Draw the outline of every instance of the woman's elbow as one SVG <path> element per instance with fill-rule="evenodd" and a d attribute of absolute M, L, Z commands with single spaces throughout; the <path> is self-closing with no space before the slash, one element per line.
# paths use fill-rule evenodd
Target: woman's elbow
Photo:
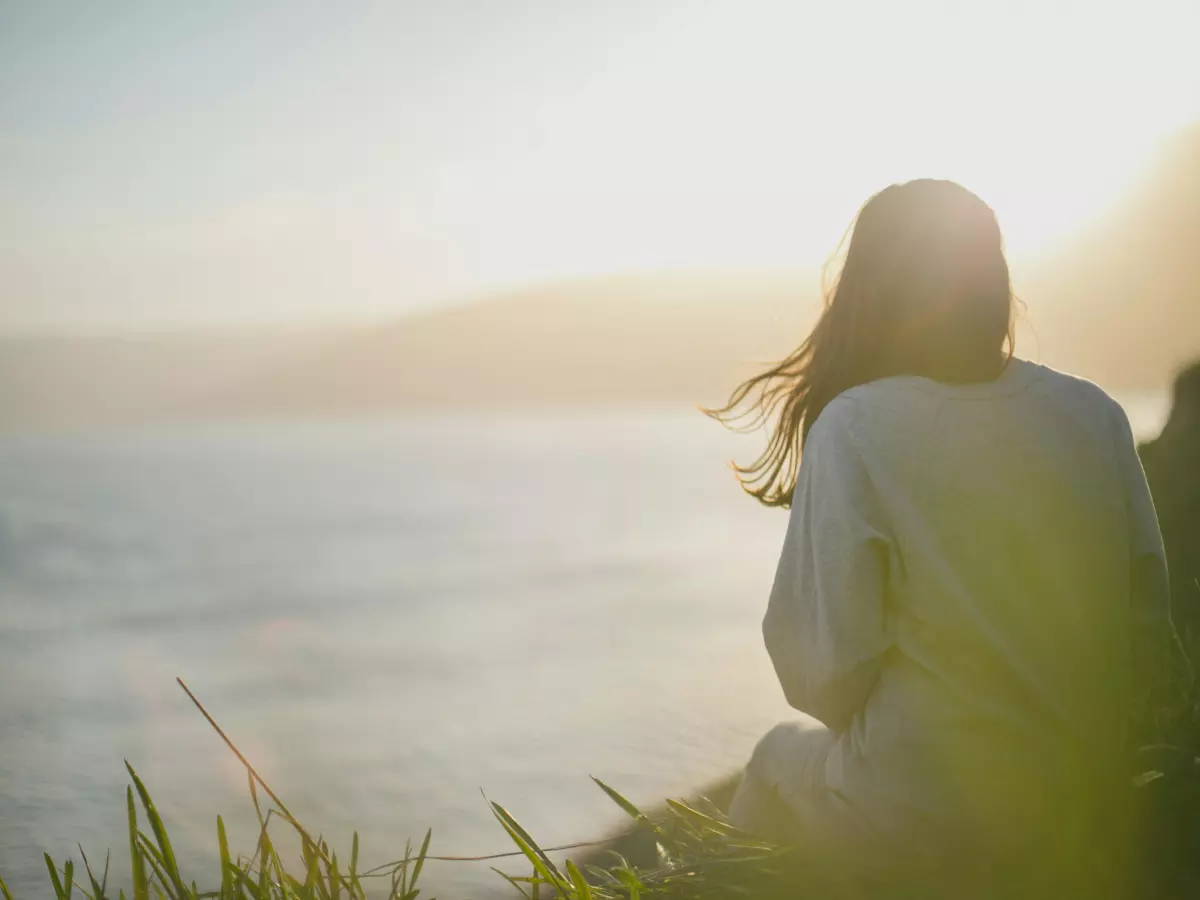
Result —
<path fill-rule="evenodd" d="M 800 710 L 817 719 L 833 732 L 840 734 L 849 728 L 857 711 L 856 705 L 845 703 L 845 697 L 840 693 L 827 687 L 813 691 L 807 699 L 808 709 Z"/>
<path fill-rule="evenodd" d="M 768 615 L 763 626 L 764 643 L 785 697 L 790 706 L 802 712 L 807 712 L 807 691 L 806 680 L 800 664 L 803 657 L 803 650 L 791 636 L 773 626 Z"/>
<path fill-rule="evenodd" d="M 854 710 L 841 701 L 839 693 L 821 685 L 811 685 L 803 678 L 795 674 L 786 679 L 777 664 L 776 669 L 787 702 L 793 709 L 818 720 L 832 731 L 839 733 L 848 728 L 853 720 Z"/>
<path fill-rule="evenodd" d="M 820 721 L 833 731 L 840 733 L 850 727 L 856 715 L 861 713 L 877 680 L 878 672 L 867 666 L 847 677 L 839 677 L 803 666 L 783 667 L 776 661 L 776 670 L 790 706 Z M 800 662 L 799 658 L 793 657 L 794 662 Z"/>

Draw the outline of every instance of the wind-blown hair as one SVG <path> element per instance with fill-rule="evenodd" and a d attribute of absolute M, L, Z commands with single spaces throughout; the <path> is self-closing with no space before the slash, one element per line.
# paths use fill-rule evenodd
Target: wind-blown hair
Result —
<path fill-rule="evenodd" d="M 923 179 L 890 186 L 868 199 L 855 218 L 839 275 L 824 288 L 825 307 L 813 331 L 793 353 L 773 367 L 737 386 L 725 407 L 705 412 L 738 431 L 771 426 L 766 450 L 750 465 L 734 467 L 745 490 L 767 506 L 790 506 L 804 440 L 823 409 L 842 391 L 888 376 L 917 375 L 952 384 L 996 379 L 1013 354 L 1014 302 L 1001 234 L 994 212 L 979 197 L 952 181 Z"/>

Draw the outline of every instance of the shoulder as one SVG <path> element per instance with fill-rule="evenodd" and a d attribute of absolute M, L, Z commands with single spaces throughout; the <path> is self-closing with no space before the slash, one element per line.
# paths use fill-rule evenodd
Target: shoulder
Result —
<path fill-rule="evenodd" d="M 884 453 L 900 452 L 913 440 L 919 439 L 923 431 L 922 424 L 928 422 L 935 413 L 940 401 L 939 396 L 914 389 L 903 378 L 888 378 L 861 384 L 843 391 L 827 404 L 813 424 L 804 447 L 805 452 L 826 452 L 840 456 L 852 453 L 865 458 Z"/>
<path fill-rule="evenodd" d="M 801 474 L 807 474 L 811 479 L 815 469 L 826 473 L 830 468 L 839 469 L 859 456 L 853 433 L 856 427 L 857 410 L 854 403 L 840 394 L 827 404 L 819 413 L 804 439 L 800 459 Z"/>
<path fill-rule="evenodd" d="M 811 429 L 809 440 L 816 438 L 826 443 L 834 442 L 859 446 L 871 445 L 879 435 L 887 434 L 893 442 L 911 429 L 914 423 L 923 421 L 936 410 L 939 398 L 911 388 L 902 378 L 888 378 L 859 385 L 839 393 L 822 411 Z"/>
<path fill-rule="evenodd" d="M 1039 384 L 1042 390 L 1060 394 L 1077 408 L 1085 409 L 1118 431 L 1128 431 L 1130 427 L 1125 409 L 1098 384 L 1083 377 L 1067 373 L 1045 366 L 1039 366 L 1040 374 Z"/>
<path fill-rule="evenodd" d="M 838 395 L 821 410 L 809 431 L 806 448 L 842 443 L 852 440 L 852 434 L 856 428 L 861 414 L 857 388 Z"/>
<path fill-rule="evenodd" d="M 875 393 L 868 384 L 845 391 L 838 395 L 822 409 L 809 432 L 803 448 L 803 457 L 838 459 L 861 456 L 872 443 L 873 428 L 879 407 Z"/>

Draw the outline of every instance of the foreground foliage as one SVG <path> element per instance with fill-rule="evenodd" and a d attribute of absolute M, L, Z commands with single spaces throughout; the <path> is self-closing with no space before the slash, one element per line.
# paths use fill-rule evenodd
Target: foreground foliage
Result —
<path fill-rule="evenodd" d="M 896 878 L 896 871 L 864 871 L 863 859 L 806 858 L 801 850 L 779 848 L 733 828 L 717 807 L 703 798 L 687 803 L 672 800 L 650 817 L 598 779 L 595 783 L 635 822 L 632 830 L 608 842 L 543 848 L 502 805 L 490 803 L 492 813 L 517 850 L 484 859 L 522 858 L 528 869 L 519 876 L 493 869 L 514 894 L 533 900 L 554 897 L 582 900 L 761 898 L 982 896 L 979 890 L 932 891 L 930 884 Z M 408 843 L 400 860 L 361 870 L 357 832 L 348 856 L 340 855 L 300 823 L 181 681 L 183 688 L 246 769 L 250 796 L 260 827 L 252 855 L 231 854 L 222 818 L 215 823 L 220 867 L 202 887 L 181 873 L 168 832 L 147 788 L 132 766 L 126 763 L 131 782 L 127 792 L 130 897 L 121 889 L 115 896 L 124 900 L 412 900 L 423 892 L 417 885 L 429 860 L 464 861 L 430 854 L 431 834 L 427 832 L 416 850 Z M 1137 749 L 1131 786 L 1135 799 L 1133 882 L 1136 897 L 1200 897 L 1200 690 L 1188 655 L 1180 642 L 1166 697 L 1145 697 L 1134 730 L 1146 741 Z M 94 868 L 80 846 L 80 863 L 44 858 L 55 899 L 115 900 L 109 884 L 110 859 Z M 287 867 L 274 825 L 286 829 L 285 842 L 299 847 L 298 863 Z M 554 862 L 561 850 L 582 850 L 584 864 Z M 1082 896 L 1077 892 L 1052 891 L 1038 896 Z M 0 900 L 14 899 L 0 878 Z M 1124 893 L 1114 884 L 1107 896 Z M 1004 890 L 994 896 L 1015 896 Z"/>
<path fill-rule="evenodd" d="M 658 855 L 654 866 L 634 866 L 615 852 L 607 865 L 556 864 L 550 854 L 567 849 L 596 848 L 607 841 L 544 849 L 501 804 L 489 803 L 494 818 L 518 849 L 479 860 L 430 855 L 431 832 L 427 832 L 416 851 L 409 842 L 401 859 L 364 870 L 359 867 L 359 834 L 354 834 L 349 856 L 340 856 L 319 836 L 313 836 L 293 815 L 181 680 L 180 685 L 247 770 L 249 792 L 260 828 L 252 855 L 232 855 L 222 817 L 215 822 L 220 869 L 203 888 L 182 874 L 168 831 L 147 787 L 132 766 L 126 762 L 131 784 L 127 789 L 130 900 L 375 900 L 414 900 L 421 892 L 418 883 L 428 860 L 456 862 L 523 857 L 530 870 L 520 876 L 494 870 L 514 890 L 527 898 L 562 897 L 592 900 L 669 896 L 680 898 L 741 895 L 778 876 L 790 854 L 732 828 L 714 806 L 703 811 L 685 803 L 669 801 L 667 818 L 652 821 L 620 794 L 597 779 L 596 784 L 653 839 Z M 111 858 L 106 855 L 103 868 L 94 867 L 80 846 L 80 866 L 71 859 L 58 863 L 45 853 L 49 881 L 57 900 L 81 897 L 90 900 L 128 900 L 124 888 L 114 894 L 109 884 Z M 288 869 L 274 825 L 287 829 L 286 839 L 299 845 L 299 865 Z M 14 900 L 1 878 L 0 899 Z"/>
<path fill-rule="evenodd" d="M 421 892 L 417 885 L 428 859 L 461 861 L 429 855 L 430 831 L 415 852 L 409 843 L 401 859 L 363 871 L 359 866 L 359 838 L 355 832 L 349 856 L 340 858 L 321 837 L 314 837 L 278 803 L 263 812 L 254 772 L 248 782 L 261 829 L 252 856 L 232 856 L 221 817 L 215 822 L 221 872 L 205 890 L 183 877 L 168 832 L 150 794 L 137 772 L 126 762 L 132 784 L 127 790 L 131 899 L 212 900 L 358 900 L 385 896 L 389 900 L 414 900 Z M 652 822 L 615 790 L 597 781 L 601 789 L 659 840 L 660 865 L 640 870 L 615 854 L 610 866 L 586 866 L 587 874 L 571 860 L 560 868 L 506 809 L 495 803 L 490 804 L 495 819 L 519 850 L 499 856 L 524 856 L 530 873 L 516 876 L 494 870 L 516 891 L 528 898 L 552 896 L 598 900 L 669 895 L 681 898 L 740 894 L 781 872 L 787 853 L 741 833 L 727 824 L 716 810 L 705 812 L 672 800 L 669 822 Z M 90 900 L 108 900 L 114 896 L 108 885 L 110 858 L 98 872 L 80 847 L 81 867 L 69 859 L 59 865 L 46 853 L 45 862 L 56 900 L 80 897 Z M 281 857 L 278 838 L 271 835 L 274 821 L 290 830 L 300 849 L 300 867 L 290 872 Z M 13 899 L 0 879 L 0 896 Z M 116 896 L 126 900 L 123 888 Z"/>

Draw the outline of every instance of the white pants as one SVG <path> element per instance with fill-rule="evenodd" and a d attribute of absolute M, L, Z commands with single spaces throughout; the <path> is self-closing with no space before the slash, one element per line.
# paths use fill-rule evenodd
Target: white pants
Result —
<path fill-rule="evenodd" d="M 1067 834 L 1061 847 L 1047 854 L 1047 843 L 1035 837 L 1032 849 L 1043 851 L 1039 857 L 1018 840 L 1016 853 L 1005 856 L 1005 848 L 997 846 L 995 860 L 988 853 L 981 857 L 982 867 L 975 870 L 975 859 L 954 851 L 949 843 L 921 841 L 917 824 L 907 833 L 884 842 L 856 809 L 827 784 L 825 762 L 838 737 L 815 719 L 778 724 L 759 741 L 729 808 L 729 819 L 736 827 L 781 846 L 800 846 L 817 858 L 848 860 L 847 866 L 866 871 L 876 863 L 886 868 L 900 861 L 912 866 L 911 873 L 926 875 L 941 870 L 952 878 L 984 875 L 984 883 L 997 885 L 1001 897 L 1109 896 L 1122 885 L 1119 854 L 1110 861 L 1115 869 L 1095 865 L 1104 842 L 1086 837 L 1073 846 Z M 1010 885 L 998 873 L 1029 881 L 1020 893 L 1005 893 Z M 1047 890 L 1046 885 L 1087 884 L 1087 890 Z"/>
<path fill-rule="evenodd" d="M 813 718 L 780 724 L 767 733 L 756 746 L 729 811 L 730 822 L 743 830 L 782 844 L 828 840 L 842 842 L 852 839 L 857 831 L 855 817 L 842 798 L 828 788 L 825 776 L 825 760 L 837 739 L 834 733 Z"/>

